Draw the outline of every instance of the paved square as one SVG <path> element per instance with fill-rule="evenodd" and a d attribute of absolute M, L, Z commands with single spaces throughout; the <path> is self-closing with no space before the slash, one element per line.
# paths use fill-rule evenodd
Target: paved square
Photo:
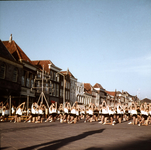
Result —
<path fill-rule="evenodd" d="M 109 150 L 114 150 L 114 149 L 118 150 L 123 149 L 132 150 L 136 149 L 137 150 L 141 149 L 142 150 L 151 150 L 151 125 L 147 126 L 141 126 L 139 127 L 135 125 L 129 125 L 125 122 L 120 124 L 116 124 L 115 126 L 107 125 L 102 125 L 96 122 L 89 123 L 85 123 L 84 124 L 82 120 L 76 124 L 67 124 L 65 123 L 61 124 L 57 121 L 52 123 L 44 123 L 40 124 L 30 123 L 20 123 L 0 122 L 1 135 L 1 149 L 10 150 L 28 150 L 32 149 L 45 150 L 45 149 L 52 150 L 104 150 L 108 149 Z"/>

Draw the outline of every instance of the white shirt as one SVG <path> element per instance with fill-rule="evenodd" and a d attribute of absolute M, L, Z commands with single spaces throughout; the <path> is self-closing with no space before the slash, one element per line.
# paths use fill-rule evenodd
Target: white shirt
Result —
<path fill-rule="evenodd" d="M 33 107 L 31 110 L 32 114 L 35 114 L 35 109 Z"/>
<path fill-rule="evenodd" d="M 39 109 L 39 114 L 44 114 L 42 109 Z"/>
<path fill-rule="evenodd" d="M 71 114 L 76 114 L 76 113 L 75 109 L 72 109 L 71 112 Z"/>
<path fill-rule="evenodd" d="M 56 113 L 56 108 L 52 108 L 52 113 Z"/>
<path fill-rule="evenodd" d="M 12 109 L 12 114 L 14 114 L 15 110 L 13 106 Z"/>
<path fill-rule="evenodd" d="M 143 115 L 149 116 L 148 115 L 148 113 L 147 112 L 142 110 L 141 113 Z"/>
<path fill-rule="evenodd" d="M 109 112 L 109 115 L 113 115 L 114 113 L 115 112 L 111 110 L 107 111 Z"/>
<path fill-rule="evenodd" d="M 6 115 L 5 114 L 5 110 L 2 111 L 2 116 Z"/>
<path fill-rule="evenodd" d="M 76 115 L 79 115 L 79 111 L 76 110 Z"/>
<path fill-rule="evenodd" d="M 22 115 L 22 111 L 20 107 L 16 112 L 16 114 L 21 115 Z"/>
<path fill-rule="evenodd" d="M 106 109 L 102 109 L 102 114 L 108 114 L 108 110 Z"/>
<path fill-rule="evenodd" d="M 35 114 L 38 114 L 39 112 L 40 111 L 36 109 L 35 112 Z"/>
<path fill-rule="evenodd" d="M 119 109 L 117 109 L 117 114 L 121 114 L 121 110 Z"/>
<path fill-rule="evenodd" d="M 85 111 L 81 111 L 80 114 L 85 114 Z"/>
<path fill-rule="evenodd" d="M 67 113 L 68 113 L 68 109 L 66 108 L 64 108 L 64 112 Z"/>
<path fill-rule="evenodd" d="M 89 114 L 92 115 L 93 115 L 93 112 L 90 108 L 89 110 Z"/>
<path fill-rule="evenodd" d="M 137 111 L 135 110 L 131 110 L 131 114 L 134 115 L 132 114 L 137 114 Z"/>
<path fill-rule="evenodd" d="M 50 108 L 49 109 L 49 114 L 53 113 L 52 112 Z"/>

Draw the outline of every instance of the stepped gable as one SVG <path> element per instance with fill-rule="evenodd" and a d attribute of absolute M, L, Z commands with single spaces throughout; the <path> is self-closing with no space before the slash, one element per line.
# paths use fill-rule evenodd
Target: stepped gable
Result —
<path fill-rule="evenodd" d="M 16 60 L 16 61 L 23 60 L 27 62 L 31 63 L 31 60 L 29 58 L 24 52 L 16 43 L 13 39 L 11 42 L 7 41 L 3 41 L 3 43 L 5 46 L 13 56 Z"/>
<path fill-rule="evenodd" d="M 34 60 L 36 61 L 32 61 L 32 64 L 36 66 L 40 69 L 42 70 L 43 68 L 44 65 L 44 70 L 48 72 L 50 71 L 49 64 L 53 65 L 51 66 L 56 66 L 49 60 Z"/>
<path fill-rule="evenodd" d="M 10 53 L 1 40 L 0 41 L 0 57 L 2 57 L 12 61 L 17 61 L 15 59 Z"/>
<path fill-rule="evenodd" d="M 92 94 L 91 87 L 92 87 L 90 83 L 84 83 L 84 92 L 91 94 Z"/>

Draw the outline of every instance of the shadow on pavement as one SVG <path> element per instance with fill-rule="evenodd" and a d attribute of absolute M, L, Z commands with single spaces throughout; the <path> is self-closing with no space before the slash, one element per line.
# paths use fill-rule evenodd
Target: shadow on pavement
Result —
<path fill-rule="evenodd" d="M 75 141 L 80 140 L 87 137 L 88 136 L 99 133 L 101 133 L 106 129 L 98 129 L 100 130 L 96 130 L 85 132 L 76 136 L 70 137 L 64 139 L 56 140 L 54 141 L 41 144 L 29 147 L 27 147 L 19 150 L 27 150 L 32 149 L 47 150 L 56 150 L 70 143 Z M 44 148 L 39 148 L 42 147 Z"/>
<path fill-rule="evenodd" d="M 135 141 L 128 143 L 126 143 L 126 142 L 122 144 L 120 143 L 115 146 L 114 144 L 113 147 L 109 147 L 103 148 L 105 147 L 101 148 L 103 147 L 91 147 L 87 149 L 84 150 L 151 150 L 151 137 L 148 138 L 148 139 L 140 141 L 139 139 L 139 141 Z"/>
<path fill-rule="evenodd" d="M 10 147 L 0 147 L 1 150 L 8 149 Z"/>

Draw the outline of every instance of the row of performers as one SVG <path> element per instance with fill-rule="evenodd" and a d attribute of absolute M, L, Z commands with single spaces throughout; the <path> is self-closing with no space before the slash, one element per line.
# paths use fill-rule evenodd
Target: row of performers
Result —
<path fill-rule="evenodd" d="M 102 104 L 103 105 L 97 106 L 91 103 L 87 107 L 81 108 L 80 107 L 76 101 L 72 106 L 67 102 L 63 105 L 64 104 L 60 104 L 59 108 L 57 110 L 57 103 L 52 103 L 49 108 L 50 109 L 46 109 L 46 106 L 43 104 L 41 102 L 39 106 L 36 102 L 32 104 L 31 109 L 28 110 L 28 119 L 24 121 L 27 122 L 42 123 L 46 118 L 45 122 L 54 122 L 59 119 L 60 123 L 61 123 L 65 122 L 70 124 L 73 123 L 77 123 L 78 120 L 84 119 L 85 124 L 87 122 L 97 121 L 98 123 L 115 125 L 116 123 L 120 123 L 123 121 L 127 121 L 131 119 L 132 119 L 132 122 L 127 123 L 129 124 L 138 125 L 138 126 L 143 125 L 147 125 L 151 123 L 151 104 L 143 104 L 140 106 L 136 103 L 132 103 L 132 105 L 128 107 L 127 105 L 123 106 L 119 103 L 114 107 L 108 106 L 104 100 Z M 21 122 L 21 117 L 23 113 L 25 104 L 25 102 L 21 104 L 15 109 L 12 109 L 15 114 L 16 114 L 12 120 L 11 121 L 17 122 Z M 44 117 L 48 116 L 47 117 L 47 118 Z"/>

